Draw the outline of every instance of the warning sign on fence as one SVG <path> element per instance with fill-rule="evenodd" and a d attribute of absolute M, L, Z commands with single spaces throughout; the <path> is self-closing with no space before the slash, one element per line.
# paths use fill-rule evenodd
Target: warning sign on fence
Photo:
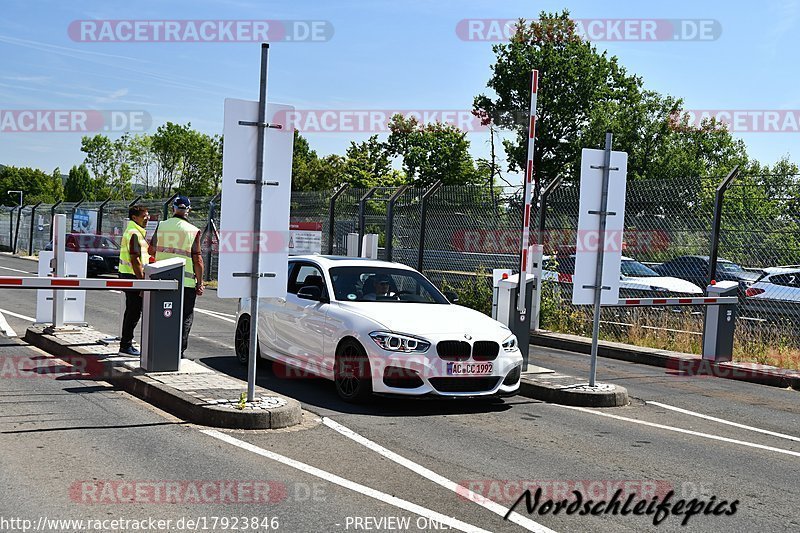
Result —
<path fill-rule="evenodd" d="M 318 222 L 290 222 L 290 239 L 288 245 L 289 255 L 317 254 L 321 253 L 322 245 L 322 224 Z"/>

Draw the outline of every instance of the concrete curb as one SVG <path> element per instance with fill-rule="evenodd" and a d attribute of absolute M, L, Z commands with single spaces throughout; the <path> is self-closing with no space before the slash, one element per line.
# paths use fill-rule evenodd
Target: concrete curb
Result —
<path fill-rule="evenodd" d="M 681 376 L 710 376 L 743 381 L 781 388 L 790 388 L 800 391 L 800 372 L 754 363 L 737 363 L 733 362 L 719 363 L 703 360 L 700 356 L 665 350 L 634 346 L 616 342 L 598 341 L 598 356 L 665 368 L 671 373 Z M 591 350 L 591 338 L 551 332 L 531 332 L 530 343 L 534 345 L 588 354 Z"/>
<path fill-rule="evenodd" d="M 587 390 L 586 383 L 566 385 L 562 383 L 552 383 L 545 379 L 540 379 L 523 375 L 520 384 L 519 395 L 551 403 L 573 406 L 586 407 L 621 407 L 630 404 L 626 388 L 616 385 L 610 385 L 602 386 L 596 390 Z"/>
<path fill-rule="evenodd" d="M 278 429 L 301 423 L 302 411 L 300 402 L 256 386 L 256 397 L 268 396 L 284 400 L 284 405 L 256 410 L 238 410 L 210 404 L 154 379 L 146 374 L 132 370 L 119 362 L 104 360 L 109 354 L 107 349 L 101 354 L 103 345 L 96 343 L 77 343 L 44 333 L 41 325 L 28 328 L 24 338 L 28 343 L 73 364 L 95 379 L 106 381 L 127 392 L 176 416 L 197 424 L 215 427 L 238 429 Z M 247 387 L 242 381 L 242 389 Z"/>

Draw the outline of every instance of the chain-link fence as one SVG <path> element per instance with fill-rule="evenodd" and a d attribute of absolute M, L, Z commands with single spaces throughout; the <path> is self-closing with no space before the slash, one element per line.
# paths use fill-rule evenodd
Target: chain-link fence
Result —
<path fill-rule="evenodd" d="M 347 188 L 337 191 L 292 192 L 291 223 L 312 223 L 321 230 L 321 253 L 345 254 L 348 233 L 375 233 L 379 235 L 379 256 L 419 268 L 437 285 L 473 294 L 465 303 L 484 310 L 491 295 L 488 278 L 492 268 L 518 269 L 522 206 L 520 188 L 491 188 L 477 185 L 363 189 Z M 800 347 L 800 212 L 800 177 L 783 175 L 740 175 L 725 193 L 719 229 L 719 261 L 714 280 L 733 280 L 740 284 L 740 298 L 737 346 L 758 355 Z M 627 191 L 621 290 L 622 297 L 651 297 L 702 294 L 708 281 L 716 192 L 722 177 L 657 181 L 628 181 Z M 577 231 L 579 192 L 577 183 L 562 183 L 549 195 L 543 232 L 537 230 L 538 206 L 532 216 L 532 240 L 541 239 L 546 253 L 542 327 L 556 331 L 585 334 L 591 330 L 590 309 L 570 305 L 575 246 L 587 245 Z M 128 202 L 97 202 L 0 208 L 0 248 L 34 255 L 51 241 L 52 214 L 65 213 L 72 230 L 105 234 L 118 242 L 127 222 Z M 608 309 L 603 310 L 602 332 L 607 338 L 686 351 L 699 352 L 702 309 Z M 193 198 L 192 222 L 203 230 L 208 277 L 215 280 L 217 271 L 216 243 L 224 198 Z M 169 199 L 138 200 L 161 219 L 168 210 Z"/>

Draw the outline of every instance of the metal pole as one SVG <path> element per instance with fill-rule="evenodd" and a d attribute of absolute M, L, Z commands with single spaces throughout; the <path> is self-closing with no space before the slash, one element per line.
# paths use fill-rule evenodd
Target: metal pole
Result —
<path fill-rule="evenodd" d="M 358 257 L 361 257 L 363 244 L 363 239 L 366 230 L 365 225 L 365 204 L 368 199 L 372 197 L 372 196 L 378 188 L 374 187 L 361 197 L 359 204 L 359 230 L 358 253 Z"/>
<path fill-rule="evenodd" d="M 17 254 L 18 241 L 19 235 L 20 223 L 22 216 L 22 211 L 24 207 L 20 204 L 17 219 L 12 254 Z"/>
<path fill-rule="evenodd" d="M 134 200 L 129 203 L 128 204 L 128 208 L 132 207 L 137 204 L 137 202 L 143 198 L 143 196 L 142 195 L 138 195 Z"/>
<path fill-rule="evenodd" d="M 35 212 L 38 206 L 44 202 L 40 201 L 32 206 L 31 217 L 31 222 L 29 234 L 28 256 L 33 256 L 33 250 L 34 230 L 35 226 L 34 225 Z"/>
<path fill-rule="evenodd" d="M 595 282 L 593 328 L 589 384 L 590 388 L 595 386 L 600 318 L 602 290 L 605 237 L 607 222 L 608 194 L 611 156 L 613 137 L 611 132 L 606 132 L 605 141 L 601 201 L 600 210 L 598 214 L 600 218 L 599 224 L 598 247 Z"/>
<path fill-rule="evenodd" d="M 53 225 L 55 226 L 54 231 L 53 251 L 55 266 L 54 276 L 61 278 L 66 276 L 65 253 L 66 229 L 66 215 L 59 214 L 54 216 Z M 61 290 L 53 290 L 53 329 L 64 327 L 64 296 L 65 292 Z"/>
<path fill-rule="evenodd" d="M 530 219 L 532 206 L 532 186 L 534 179 L 534 170 L 533 165 L 536 130 L 538 83 L 538 71 L 534 69 L 531 73 L 530 109 L 529 116 L 526 177 L 524 185 L 524 206 L 521 237 L 519 287 L 517 305 L 517 310 L 521 316 L 526 313 L 526 297 L 527 285 L 526 281 L 528 266 Z"/>
<path fill-rule="evenodd" d="M 266 121 L 267 97 L 267 74 L 269 47 L 269 43 L 262 43 L 261 54 L 258 118 L 257 151 L 255 184 L 254 235 L 260 241 L 264 171 L 264 145 Z M 256 377 L 258 315 L 261 247 L 252 254 L 250 320 L 247 401 L 253 403 Z"/>
<path fill-rule="evenodd" d="M 397 200 L 405 191 L 410 185 L 410 184 L 403 185 L 390 197 L 387 209 L 387 214 L 385 236 L 385 241 L 386 261 L 392 261 L 393 249 L 393 233 L 394 211 L 394 205 Z"/>
<path fill-rule="evenodd" d="M 711 285 L 711 281 L 715 279 L 718 259 L 718 251 L 724 195 L 727 190 L 734 180 L 741 173 L 738 164 L 722 181 L 718 186 L 716 191 L 711 236 L 711 246 L 709 258 L 709 268 L 707 276 L 707 285 Z"/>
<path fill-rule="evenodd" d="M 53 241 L 53 222 L 55 215 L 55 211 L 57 207 L 63 203 L 63 200 L 61 200 L 52 205 L 51 210 L 50 209 L 51 214 L 50 235 L 49 241 Z"/>
<path fill-rule="evenodd" d="M 112 200 L 109 197 L 107 200 L 101 203 L 98 209 L 98 215 L 96 233 L 98 235 L 102 235 L 103 214 L 105 206 Z"/>
<path fill-rule="evenodd" d="M 14 253 L 13 246 L 13 240 L 14 218 L 14 208 L 12 208 L 9 213 L 10 213 L 9 230 L 9 250 L 10 248 L 12 254 Z"/>
<path fill-rule="evenodd" d="M 328 249 L 328 255 L 333 255 L 334 250 L 335 232 L 335 204 L 339 197 L 345 190 L 349 188 L 349 183 L 344 183 L 337 189 L 331 197 L 329 204 L 329 208 Z"/>
<path fill-rule="evenodd" d="M 169 211 L 169 206 L 172 202 L 178 195 L 178 193 L 174 193 L 163 205 L 162 212 L 162 220 L 166 220 L 168 217 Z"/>
<path fill-rule="evenodd" d="M 217 234 L 214 222 L 214 218 L 216 210 L 217 202 L 221 195 L 221 193 L 217 193 L 209 203 L 209 210 L 206 227 L 201 238 L 202 242 L 205 242 L 205 237 L 210 231 L 212 234 L 212 244 L 213 242 L 213 237 Z M 211 275 L 212 253 L 212 247 L 207 245 L 206 250 L 205 264 L 207 265 L 204 271 L 204 276 L 206 281 L 211 281 Z"/>
<path fill-rule="evenodd" d="M 420 204 L 420 228 L 418 252 L 417 270 L 422 272 L 425 246 L 426 223 L 427 213 L 427 200 L 441 187 L 441 180 L 438 180 L 423 193 Z"/>
<path fill-rule="evenodd" d="M 71 232 L 74 227 L 74 217 L 77 210 L 79 206 L 83 204 L 85 202 L 85 198 L 83 198 L 73 206 L 72 216 L 70 222 L 69 231 L 70 229 Z"/>

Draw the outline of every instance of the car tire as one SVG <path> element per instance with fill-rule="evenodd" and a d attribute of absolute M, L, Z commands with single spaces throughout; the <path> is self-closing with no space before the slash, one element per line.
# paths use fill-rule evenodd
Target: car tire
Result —
<path fill-rule="evenodd" d="M 340 344 L 335 358 L 334 377 L 336 391 L 340 398 L 349 403 L 363 403 L 372 396 L 372 379 L 369 360 L 364 348 L 356 340 L 346 340 Z"/>
<path fill-rule="evenodd" d="M 248 366 L 249 355 L 250 333 L 250 316 L 247 314 L 242 314 L 239 318 L 235 332 L 234 346 L 236 357 L 240 364 L 244 366 Z M 260 346 L 257 349 L 257 363 L 261 362 Z"/>

